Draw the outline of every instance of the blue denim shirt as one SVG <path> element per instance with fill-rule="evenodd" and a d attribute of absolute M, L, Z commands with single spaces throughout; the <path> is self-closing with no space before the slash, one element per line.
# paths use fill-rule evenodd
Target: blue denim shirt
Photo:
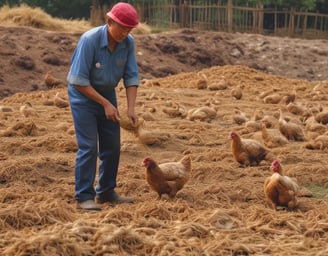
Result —
<path fill-rule="evenodd" d="M 107 24 L 92 29 L 86 32 L 82 35 L 72 56 L 71 61 L 71 66 L 67 78 L 68 83 L 72 85 L 77 85 L 84 86 L 91 85 L 95 87 L 106 87 L 106 89 L 114 89 L 122 78 L 125 87 L 134 86 L 139 86 L 139 76 L 134 47 L 134 40 L 130 33 L 123 42 L 117 44 L 115 49 L 112 53 L 109 49 L 109 44 L 107 34 Z"/>

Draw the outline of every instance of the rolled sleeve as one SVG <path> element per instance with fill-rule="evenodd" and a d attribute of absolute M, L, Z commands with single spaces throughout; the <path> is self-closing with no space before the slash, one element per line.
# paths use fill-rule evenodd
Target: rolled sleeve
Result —
<path fill-rule="evenodd" d="M 124 80 L 124 85 L 126 88 L 132 86 L 139 86 L 139 78 L 137 77 L 134 77 Z"/>
<path fill-rule="evenodd" d="M 68 82 L 73 85 L 87 86 L 91 84 L 90 83 L 89 79 L 86 79 L 78 76 L 70 75 L 68 79 Z"/>
<path fill-rule="evenodd" d="M 93 64 L 94 42 L 93 38 L 85 34 L 81 38 L 72 56 L 70 70 L 68 75 L 67 80 L 69 84 L 85 86 L 90 85 L 90 70 Z"/>
<path fill-rule="evenodd" d="M 129 34 L 128 41 L 129 39 L 128 50 L 128 56 L 127 60 L 123 77 L 124 86 L 126 87 L 135 86 L 139 86 L 140 81 L 139 78 L 138 66 L 137 64 L 135 52 L 134 39 L 131 34 L 130 36 Z"/>

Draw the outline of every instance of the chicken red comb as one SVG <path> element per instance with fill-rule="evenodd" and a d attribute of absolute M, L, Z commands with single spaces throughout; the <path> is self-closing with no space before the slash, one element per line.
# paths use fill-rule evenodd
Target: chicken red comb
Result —
<path fill-rule="evenodd" d="M 279 161 L 278 160 L 274 160 L 272 163 L 273 166 L 278 166 L 279 165 Z"/>
<path fill-rule="evenodd" d="M 231 131 L 229 134 L 230 139 L 231 138 L 233 138 L 238 135 L 236 133 L 235 131 Z"/>
<path fill-rule="evenodd" d="M 274 160 L 271 165 L 271 168 L 270 168 L 273 172 L 277 172 L 279 170 L 280 162 L 278 160 Z"/>
<path fill-rule="evenodd" d="M 148 156 L 147 158 L 146 156 L 143 160 L 143 162 L 148 161 L 152 158 Z"/>

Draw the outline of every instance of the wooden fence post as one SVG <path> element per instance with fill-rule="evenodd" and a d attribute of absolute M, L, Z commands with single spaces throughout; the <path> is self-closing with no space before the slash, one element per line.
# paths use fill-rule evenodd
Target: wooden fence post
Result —
<path fill-rule="evenodd" d="M 274 34 L 276 35 L 278 23 L 278 17 L 277 10 L 277 6 L 275 6 L 274 17 Z"/>
<path fill-rule="evenodd" d="M 264 14 L 264 6 L 263 4 L 259 4 L 258 14 L 259 12 L 258 19 L 258 30 L 257 32 L 261 34 L 263 34 L 263 30 L 264 22 L 263 24 Z"/>
<path fill-rule="evenodd" d="M 90 22 L 93 27 L 101 25 L 105 23 L 106 23 L 106 17 L 105 15 L 108 10 L 106 9 L 108 8 L 107 4 L 101 5 L 99 1 L 100 0 L 92 0 L 91 12 L 90 17 Z"/>
<path fill-rule="evenodd" d="M 232 32 L 233 22 L 233 7 L 232 0 L 228 0 L 227 8 L 227 12 L 228 26 L 228 32 L 230 33 Z"/>
<path fill-rule="evenodd" d="M 308 16 L 306 15 L 305 15 L 303 23 L 303 28 L 302 35 L 303 37 L 306 33 L 307 27 L 307 20 Z"/>
<path fill-rule="evenodd" d="M 180 22 L 180 27 L 182 28 L 186 27 L 186 26 L 189 21 L 186 19 L 188 18 L 187 11 L 187 5 L 189 4 L 184 2 L 186 1 L 182 1 L 182 4 L 180 1 L 180 15 L 181 13 Z"/>
<path fill-rule="evenodd" d="M 294 15 L 295 11 L 293 7 L 292 7 L 290 11 L 289 20 L 288 35 L 289 37 L 295 33 L 293 33 L 294 29 Z"/>

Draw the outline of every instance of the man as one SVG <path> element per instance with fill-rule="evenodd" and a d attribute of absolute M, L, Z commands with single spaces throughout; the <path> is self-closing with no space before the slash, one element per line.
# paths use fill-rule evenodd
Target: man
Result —
<path fill-rule="evenodd" d="M 118 195 L 115 190 L 120 154 L 120 135 L 119 116 L 115 88 L 122 78 L 126 90 L 127 104 L 127 115 L 132 125 L 136 125 L 138 118 L 135 112 L 135 104 L 139 79 L 138 69 L 134 49 L 134 38 L 129 34 L 138 24 L 138 15 L 133 6 L 127 3 L 120 2 L 114 5 L 107 14 L 108 20 L 107 24 L 90 30 L 82 35 L 72 56 L 70 70 L 67 78 L 68 82 L 68 93 L 75 130 L 78 147 L 75 170 L 75 197 L 79 208 L 87 210 L 98 210 L 102 208 L 95 202 L 95 198 L 100 203 L 110 202 L 115 203 L 132 203 L 133 199 Z M 96 175 L 97 156 L 100 160 L 98 185 L 94 189 L 94 183 Z"/>

